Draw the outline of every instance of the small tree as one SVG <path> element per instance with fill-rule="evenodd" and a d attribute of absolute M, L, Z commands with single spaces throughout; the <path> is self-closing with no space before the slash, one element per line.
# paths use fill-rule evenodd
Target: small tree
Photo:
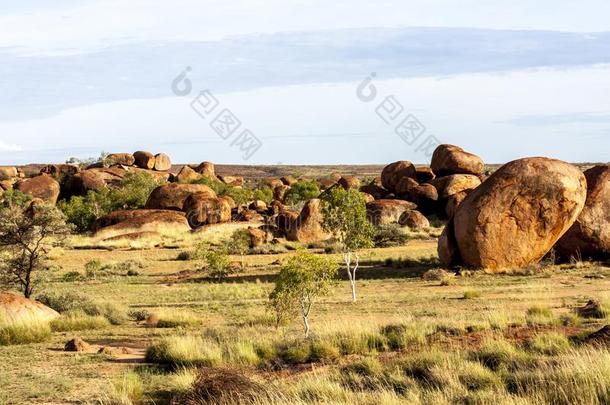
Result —
<path fill-rule="evenodd" d="M 204 244 L 202 244 L 197 248 L 196 257 L 205 261 L 206 265 L 205 269 L 209 276 L 220 282 L 233 272 L 228 254 L 224 249 L 213 250 Z"/>
<path fill-rule="evenodd" d="M 70 227 L 66 224 L 64 215 L 52 205 L 37 205 L 26 210 L 18 206 L 12 206 L 0 210 L 0 248 L 5 259 L 0 262 L 0 280 L 5 286 L 13 285 L 18 287 L 23 293 L 26 298 L 30 297 L 35 288 L 43 278 L 43 270 L 48 269 L 45 265 L 50 248 L 54 245 L 59 246 L 63 245 L 67 236 L 70 232 Z"/>
<path fill-rule="evenodd" d="M 301 181 L 292 185 L 290 189 L 286 192 L 285 199 L 286 203 L 293 205 L 295 205 L 301 202 L 309 200 L 313 198 L 318 198 L 320 194 L 320 190 L 317 182 L 313 181 Z"/>
<path fill-rule="evenodd" d="M 351 287 L 353 303 L 357 301 L 356 280 L 356 273 L 359 267 L 359 257 L 357 251 L 359 249 L 373 247 L 373 239 L 375 232 L 375 227 L 367 220 L 366 203 L 363 194 L 356 190 L 345 190 L 341 187 L 334 187 L 323 195 L 323 211 L 324 217 L 323 226 L 325 230 L 332 234 L 339 246 L 343 255 Z"/>
<path fill-rule="evenodd" d="M 227 243 L 230 254 L 234 254 L 239 255 L 241 259 L 241 266 L 242 272 L 245 268 L 245 256 L 250 250 L 250 236 L 247 230 L 243 229 L 239 229 L 232 234 L 231 239 Z"/>
<path fill-rule="evenodd" d="M 310 329 L 309 317 L 313 304 L 317 298 L 328 294 L 337 272 L 338 267 L 336 263 L 330 259 L 305 252 L 300 252 L 294 256 L 282 267 L 274 289 L 270 296 L 270 304 L 276 311 L 278 323 L 297 307 L 303 320 L 305 337 L 309 337 Z"/>

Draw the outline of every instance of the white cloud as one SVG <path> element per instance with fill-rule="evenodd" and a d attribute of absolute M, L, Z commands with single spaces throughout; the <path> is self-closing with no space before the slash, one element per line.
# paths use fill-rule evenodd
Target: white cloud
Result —
<path fill-rule="evenodd" d="M 46 52 L 54 48 L 86 49 L 133 41 L 215 40 L 234 35 L 309 30 L 330 30 L 342 28 L 415 26 L 442 26 L 502 29 L 532 29 L 591 32 L 609 30 L 610 24 L 607 18 L 610 12 L 610 4 L 604 0 L 585 0 L 577 2 L 565 0 L 516 0 L 508 2 L 484 2 L 480 0 L 457 1 L 453 0 L 382 0 L 376 1 L 334 0 L 175 0 L 97 0 L 74 4 L 70 2 L 61 6 L 51 2 L 37 9 L 15 10 L 0 15 L 0 46 L 22 46 Z"/>
<path fill-rule="evenodd" d="M 5 142 L 0 140 L 0 152 L 14 152 L 21 151 L 24 149 L 18 145 L 10 143 Z"/>
<path fill-rule="evenodd" d="M 443 142 L 458 144 L 480 155 L 488 162 L 503 162 L 524 156 L 543 155 L 571 161 L 605 161 L 610 144 L 610 123 L 600 119 L 584 122 L 578 118 L 584 112 L 596 112 L 596 116 L 610 113 L 610 67 L 558 70 L 523 71 L 504 74 L 467 74 L 440 79 L 424 78 L 382 80 L 379 76 L 376 82 L 380 97 L 393 94 L 404 105 L 405 111 L 415 114 L 433 135 Z M 249 130 L 262 139 L 264 145 L 248 163 L 273 164 L 279 161 L 295 164 L 383 163 L 403 159 L 423 163 L 430 160 L 402 141 L 375 113 L 376 103 L 363 103 L 356 98 L 356 82 L 349 83 L 304 85 L 265 88 L 242 92 L 215 93 L 223 107 L 231 109 Z M 148 100 L 130 100 L 91 105 L 65 110 L 61 114 L 40 120 L 0 122 L 0 133 L 11 133 L 28 152 L 0 154 L 0 163 L 61 162 L 71 156 L 87 157 L 99 155 L 100 151 L 116 152 L 149 149 L 154 152 L 168 152 L 176 163 L 196 162 L 208 160 L 220 163 L 243 163 L 240 152 L 210 130 L 209 122 L 198 117 L 189 107 L 190 97 L 170 97 Z M 545 115 L 550 112 L 567 117 L 570 122 L 549 121 L 536 127 L 513 124 L 520 116 Z M 47 139 L 52 142 L 41 142 L 41 133 Z"/>

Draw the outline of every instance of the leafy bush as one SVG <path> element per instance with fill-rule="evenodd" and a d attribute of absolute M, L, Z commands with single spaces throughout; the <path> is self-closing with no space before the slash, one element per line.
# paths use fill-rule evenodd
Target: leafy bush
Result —
<path fill-rule="evenodd" d="M 219 281 L 221 281 L 234 271 L 233 270 L 230 265 L 230 259 L 227 253 L 224 249 L 213 250 L 203 244 L 197 248 L 197 252 L 196 254 L 197 258 L 203 259 L 206 263 L 206 271 L 209 276 Z"/>
<path fill-rule="evenodd" d="M 86 296 L 78 293 L 67 292 L 65 293 L 48 293 L 37 296 L 38 301 L 60 313 L 68 313 L 80 311 L 87 315 L 94 316 L 102 316 L 108 320 L 111 324 L 116 325 L 123 324 L 127 319 L 125 309 L 119 305 L 112 303 L 98 303 Z"/>
<path fill-rule="evenodd" d="M 64 214 L 67 218 L 67 221 L 75 226 L 77 231 L 83 233 L 91 230 L 96 220 L 109 212 L 110 207 L 109 196 L 107 192 L 100 192 L 90 191 L 84 196 L 74 196 L 68 201 L 60 201 L 57 206 Z"/>
<path fill-rule="evenodd" d="M 263 201 L 268 204 L 270 204 L 273 200 L 274 195 L 273 191 L 270 187 L 266 186 L 261 186 L 261 187 L 254 189 L 252 195 L 252 199 L 255 200 L 259 200 Z"/>
<path fill-rule="evenodd" d="M 4 208 L 13 207 L 24 207 L 31 202 L 31 196 L 23 193 L 17 190 L 9 189 L 4 192 L 0 198 L 1 202 L 0 209 Z"/>
<path fill-rule="evenodd" d="M 136 172 L 134 173 L 128 173 L 122 180 L 118 188 L 112 189 L 106 189 L 99 191 L 90 191 L 84 196 L 74 196 L 68 201 L 63 201 L 59 202 L 58 206 L 62 212 L 67 216 L 68 222 L 74 224 L 79 232 L 86 232 L 91 231 L 96 220 L 111 212 L 122 209 L 139 209 L 144 207 L 148 198 L 154 189 L 163 183 L 162 181 L 145 172 Z"/>
<path fill-rule="evenodd" d="M 140 322 L 146 320 L 151 314 L 148 310 L 144 309 L 140 309 L 136 310 L 130 310 L 127 315 L 131 319 L 137 322 Z"/>
<path fill-rule="evenodd" d="M 207 186 L 211 188 L 219 196 L 228 196 L 232 198 L 238 205 L 247 203 L 252 200 L 252 190 L 245 187 L 233 187 L 226 184 L 220 181 L 211 179 L 206 177 L 201 178 L 193 181 L 192 184 L 202 184 Z"/>
<path fill-rule="evenodd" d="M 481 296 L 481 292 L 477 290 L 466 290 L 463 295 L 463 299 L 467 300 L 469 299 L 473 299 L 480 298 Z"/>
<path fill-rule="evenodd" d="M 408 235 L 404 233 L 401 227 L 397 224 L 388 224 L 386 225 L 380 225 L 376 230 L 374 238 L 375 247 L 388 247 L 401 246 L 406 244 L 409 239 Z"/>
<path fill-rule="evenodd" d="M 285 199 L 286 203 L 293 205 L 315 198 L 319 197 L 320 191 L 318 184 L 314 181 L 300 181 L 291 186 L 290 190 L 286 191 Z"/>

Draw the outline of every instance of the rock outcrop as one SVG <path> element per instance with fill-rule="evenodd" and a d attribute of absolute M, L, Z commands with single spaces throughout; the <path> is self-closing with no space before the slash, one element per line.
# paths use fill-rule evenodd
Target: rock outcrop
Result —
<path fill-rule="evenodd" d="M 215 198 L 216 194 L 211 188 L 205 185 L 197 184 L 183 184 L 173 183 L 167 185 L 159 186 L 151 193 L 145 206 L 148 209 L 158 209 L 183 211 L 186 199 L 193 193 L 206 193 L 209 198 Z"/>
<path fill-rule="evenodd" d="M 544 158 L 527 158 L 510 162 L 499 169 L 480 186 L 471 192 L 457 209 L 452 223 L 457 252 L 453 257 L 458 257 L 462 265 L 473 268 L 481 268 L 493 270 L 520 268 L 536 262 L 545 256 L 566 231 L 574 224 L 585 204 L 587 189 L 585 177 L 576 167 L 562 161 Z M 445 261 L 449 250 L 444 242 L 439 244 L 439 255 L 446 264 L 455 264 L 455 260 Z M 451 235 L 444 235 L 440 240 L 451 240 Z"/>
<path fill-rule="evenodd" d="M 471 153 L 465 151 L 461 148 L 457 146 L 444 144 L 437 147 L 432 156 L 431 167 L 432 171 L 438 176 L 444 176 L 454 174 L 469 174 L 478 175 L 484 173 L 484 164 L 481 158 Z"/>
<path fill-rule="evenodd" d="M 610 165 L 600 165 L 592 168 L 584 172 L 587 182 L 587 199 L 583 210 L 574 224 L 559 241 L 556 246 L 556 251 L 561 258 L 568 259 L 572 258 L 597 259 L 604 260 L 610 258 Z"/>

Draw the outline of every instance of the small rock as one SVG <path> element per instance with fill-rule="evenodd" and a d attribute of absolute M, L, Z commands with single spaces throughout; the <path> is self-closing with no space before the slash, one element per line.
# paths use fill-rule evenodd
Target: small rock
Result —
<path fill-rule="evenodd" d="M 90 350 L 91 346 L 79 337 L 77 337 L 67 342 L 64 347 L 64 351 L 69 352 L 85 352 Z"/>

